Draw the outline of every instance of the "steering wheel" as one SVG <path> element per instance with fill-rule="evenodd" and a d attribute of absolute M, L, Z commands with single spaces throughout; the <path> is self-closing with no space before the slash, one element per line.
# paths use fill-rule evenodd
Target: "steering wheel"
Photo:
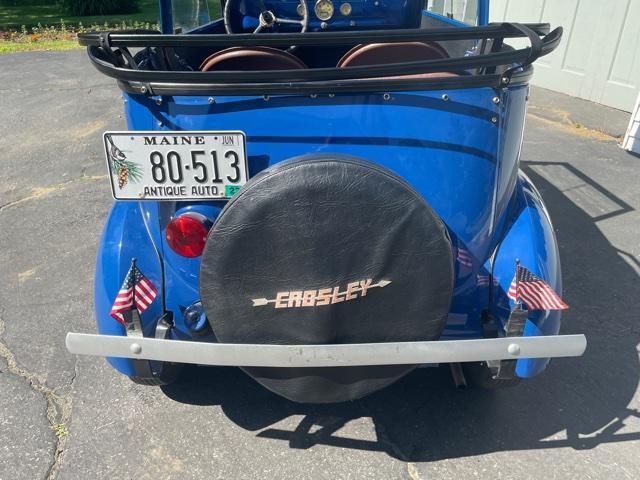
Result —
<path fill-rule="evenodd" d="M 298 14 L 302 17 L 300 20 L 280 17 L 275 14 L 272 10 L 268 10 L 265 5 L 263 0 L 257 0 L 257 4 L 260 11 L 258 19 L 259 25 L 252 33 L 258 33 L 266 29 L 270 29 L 279 24 L 283 24 L 300 25 L 302 34 L 308 29 L 309 15 L 308 8 L 305 0 L 299 0 L 299 4 L 296 10 Z M 228 34 L 239 33 L 232 30 L 231 23 L 231 15 L 234 10 L 233 6 L 238 0 L 227 0 L 225 3 L 223 16 L 225 29 Z M 243 14 L 239 10 L 235 9 L 236 12 Z"/>

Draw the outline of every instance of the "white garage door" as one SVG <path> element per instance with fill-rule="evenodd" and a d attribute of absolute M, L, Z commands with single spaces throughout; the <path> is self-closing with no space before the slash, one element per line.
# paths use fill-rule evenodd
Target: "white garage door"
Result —
<path fill-rule="evenodd" d="M 564 35 L 562 43 L 554 53 L 539 60 L 533 82 L 540 86 L 631 112 L 640 89 L 640 0 L 491 0 L 490 21 L 547 22 L 554 26 L 564 26 Z"/>

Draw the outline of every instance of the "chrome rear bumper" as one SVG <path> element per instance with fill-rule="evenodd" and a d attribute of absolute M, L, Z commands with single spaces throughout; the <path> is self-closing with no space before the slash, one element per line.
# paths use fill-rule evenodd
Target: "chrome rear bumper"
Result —
<path fill-rule="evenodd" d="M 91 355 L 221 366 L 286 367 L 324 367 L 465 362 L 534 358 L 567 357 L 582 356 L 586 347 L 585 335 L 569 335 L 462 340 L 386 343 L 305 345 L 228 344 L 74 333 L 67 333 L 66 348 L 73 354 Z"/>

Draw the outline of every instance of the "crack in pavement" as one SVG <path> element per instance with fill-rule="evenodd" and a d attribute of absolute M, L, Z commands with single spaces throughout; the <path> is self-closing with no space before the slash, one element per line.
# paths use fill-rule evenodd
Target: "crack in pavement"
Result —
<path fill-rule="evenodd" d="M 3 317 L 4 309 L 0 306 L 0 358 L 4 359 L 7 365 L 7 372 L 24 380 L 29 383 L 30 387 L 44 398 L 47 406 L 46 411 L 46 416 L 55 437 L 53 448 L 53 457 L 44 477 L 45 480 L 54 480 L 57 476 L 61 466 L 72 410 L 72 400 L 71 393 L 62 394 L 58 393 L 56 388 L 49 387 L 44 378 L 19 365 L 14 354 L 3 337 L 6 329 Z M 106 175 L 87 176 L 83 173 L 82 175 L 62 183 L 41 187 L 32 187 L 31 194 L 13 201 L 0 205 L 0 213 L 9 208 L 33 200 L 41 199 L 55 192 L 63 190 L 71 184 L 79 182 L 101 180 L 107 177 Z M 78 358 L 75 356 L 73 374 L 68 384 L 71 392 L 77 376 Z"/>
<path fill-rule="evenodd" d="M 34 187 L 31 194 L 13 201 L 0 205 L 0 213 L 4 210 L 28 201 L 43 198 L 54 192 L 64 190 L 69 185 L 77 182 L 102 180 L 108 177 L 105 175 L 98 175 L 90 176 L 82 175 L 82 176 L 69 180 L 65 182 L 43 187 Z"/>
<path fill-rule="evenodd" d="M 54 480 L 59 472 L 67 434 L 57 434 L 56 427 L 62 426 L 66 427 L 71 418 L 72 404 L 72 398 L 70 394 L 60 395 L 52 388 L 47 385 L 45 380 L 33 373 L 18 365 L 14 354 L 2 337 L 5 331 L 5 323 L 1 316 L 3 312 L 0 308 L 0 358 L 4 359 L 7 365 L 8 372 L 28 382 L 31 388 L 43 396 L 47 405 L 46 417 L 56 437 L 53 454 L 53 459 L 44 478 L 48 480 Z M 73 376 L 68 386 L 72 387 L 77 375 L 77 357 L 76 357 Z"/>

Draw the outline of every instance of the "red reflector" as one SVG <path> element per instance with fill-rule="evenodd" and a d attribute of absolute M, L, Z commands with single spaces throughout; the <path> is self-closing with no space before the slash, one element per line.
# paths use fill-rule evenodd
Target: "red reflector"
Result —
<path fill-rule="evenodd" d="M 182 256 L 192 258 L 202 255 L 208 233 L 207 227 L 199 220 L 188 215 L 182 215 L 171 220 L 166 229 L 166 238 L 169 245 L 175 252 Z"/>

